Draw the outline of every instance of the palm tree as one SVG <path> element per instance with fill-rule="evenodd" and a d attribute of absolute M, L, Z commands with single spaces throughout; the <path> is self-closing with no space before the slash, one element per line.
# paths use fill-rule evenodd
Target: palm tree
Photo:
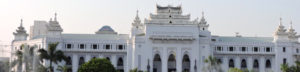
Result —
<path fill-rule="evenodd" d="M 280 69 L 284 72 L 288 72 L 289 71 L 289 67 L 288 64 L 281 64 L 281 65 Z"/>
<path fill-rule="evenodd" d="M 209 56 L 206 60 L 205 58 L 205 63 L 209 63 L 208 64 L 206 67 L 206 68 L 204 68 L 204 71 L 207 71 L 206 69 L 208 69 L 208 71 L 209 72 L 213 72 L 214 70 L 218 72 L 222 72 L 220 65 L 222 63 L 218 61 L 215 57 Z"/>
<path fill-rule="evenodd" d="M 15 53 L 16 57 L 17 55 L 17 59 L 15 59 L 15 60 L 11 62 L 11 67 L 18 66 L 16 71 L 20 71 L 21 69 L 22 64 L 23 60 L 23 53 L 19 50 L 18 49 Z"/>
<path fill-rule="evenodd" d="M 38 50 L 38 51 L 40 54 L 40 58 L 41 62 L 43 59 L 48 60 L 49 60 L 50 64 L 49 68 L 50 66 L 50 72 L 53 72 L 52 62 L 55 62 L 53 63 L 57 64 L 57 62 L 61 62 L 63 59 L 65 62 L 66 57 L 62 51 L 60 50 L 56 50 L 56 48 L 59 43 L 57 41 L 56 43 L 52 43 L 48 44 L 48 49 L 47 50 L 43 49 L 43 48 Z"/>
<path fill-rule="evenodd" d="M 15 54 L 17 57 L 17 59 L 13 61 L 12 62 L 11 67 L 13 67 L 17 65 L 18 66 L 18 70 L 22 70 L 27 72 L 32 71 L 33 63 L 33 59 L 35 46 L 31 46 L 31 47 L 27 45 L 22 44 L 21 46 L 21 50 L 17 50 L 15 53 Z M 23 68 L 21 67 L 23 64 Z"/>
<path fill-rule="evenodd" d="M 67 72 L 68 67 L 65 65 L 63 66 L 58 66 L 57 70 L 61 72 Z"/>

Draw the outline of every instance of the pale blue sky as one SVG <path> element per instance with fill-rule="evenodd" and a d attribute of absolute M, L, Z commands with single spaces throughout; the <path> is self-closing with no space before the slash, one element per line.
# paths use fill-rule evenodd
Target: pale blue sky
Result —
<path fill-rule="evenodd" d="M 209 29 L 213 35 L 228 36 L 234 36 L 234 32 L 240 32 L 244 36 L 256 36 L 271 37 L 275 29 L 278 25 L 279 21 L 279 17 L 283 17 L 283 23 L 287 28 L 291 20 L 293 21 L 294 27 L 298 33 L 300 29 L 300 0 L 0 0 L 0 31 L 1 35 L 0 40 L 8 42 L 13 39 L 13 33 L 19 25 L 21 17 L 23 19 L 25 28 L 29 34 L 29 28 L 33 23 L 34 20 L 47 20 L 54 16 L 54 12 L 58 12 L 58 19 L 64 31 L 63 33 L 87 33 L 92 34 L 104 25 L 109 25 L 116 31 L 120 33 L 124 33 L 129 34 L 131 25 L 136 13 L 136 10 L 139 10 L 139 14 L 142 20 L 149 17 L 149 13 L 154 13 L 156 4 L 163 5 L 182 5 L 184 15 L 185 14 L 191 14 L 192 20 L 197 17 L 201 17 L 201 12 L 204 11 L 207 20 L 210 25 Z"/>

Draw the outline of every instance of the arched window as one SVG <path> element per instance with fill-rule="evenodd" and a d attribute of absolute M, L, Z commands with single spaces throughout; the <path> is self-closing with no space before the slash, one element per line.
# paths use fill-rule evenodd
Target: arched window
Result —
<path fill-rule="evenodd" d="M 161 62 L 160 55 L 159 54 L 155 54 L 153 61 L 153 72 L 161 72 L 162 68 L 161 70 Z"/>
<path fill-rule="evenodd" d="M 234 61 L 235 60 L 231 59 L 229 61 L 229 68 L 234 68 Z"/>
<path fill-rule="evenodd" d="M 123 59 L 121 57 L 118 59 L 117 66 L 123 66 Z"/>
<path fill-rule="evenodd" d="M 186 53 L 183 57 L 182 64 L 182 68 L 184 72 L 190 72 L 190 60 L 188 55 Z"/>
<path fill-rule="evenodd" d="M 110 61 L 110 58 L 108 57 L 105 58 L 109 61 Z"/>
<path fill-rule="evenodd" d="M 268 60 L 266 60 L 266 68 L 271 68 L 271 62 L 268 58 Z"/>
<path fill-rule="evenodd" d="M 241 62 L 241 68 L 247 68 L 247 64 L 245 59 L 244 58 Z"/>
<path fill-rule="evenodd" d="M 82 65 L 84 62 L 84 57 L 80 57 L 79 61 L 79 65 Z"/>
<path fill-rule="evenodd" d="M 286 60 L 287 61 L 285 57 L 283 60 L 283 64 L 286 64 Z"/>
<path fill-rule="evenodd" d="M 66 65 L 72 65 L 72 60 L 70 56 L 67 57 Z"/>
<path fill-rule="evenodd" d="M 253 68 L 259 68 L 259 63 L 257 59 L 255 59 L 253 64 Z"/>

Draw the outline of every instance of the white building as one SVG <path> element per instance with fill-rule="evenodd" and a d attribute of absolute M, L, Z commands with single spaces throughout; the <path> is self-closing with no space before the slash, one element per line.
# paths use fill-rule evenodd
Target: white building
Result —
<path fill-rule="evenodd" d="M 59 65 L 66 65 L 70 67 L 68 71 L 76 72 L 80 65 L 81 64 L 88 61 L 92 58 L 108 58 L 118 70 L 127 72 L 131 69 L 137 68 L 140 70 L 154 72 L 179 72 L 183 71 L 196 72 L 203 72 L 203 69 L 208 65 L 203 61 L 209 56 L 214 56 L 222 63 L 221 67 L 223 71 L 227 71 L 229 68 L 234 67 L 244 69 L 254 70 L 256 72 L 267 72 L 271 71 L 276 72 L 280 72 L 280 64 L 286 63 L 290 65 L 294 65 L 294 61 L 300 60 L 300 52 L 299 54 L 300 44 L 298 40 L 299 37 L 291 25 L 286 32 L 286 28 L 282 25 L 280 18 L 280 23 L 273 36 L 274 37 L 243 37 L 239 35 L 230 37 L 228 36 L 218 36 L 212 35 L 208 28 L 209 28 L 209 24 L 205 21 L 204 13 L 200 21 L 198 19 L 192 20 L 190 18 L 190 14 L 182 14 L 181 6 L 157 6 L 157 10 L 156 13 L 151 13 L 149 18 L 142 23 L 137 14 L 132 24 L 131 33 L 129 34 L 119 34 L 108 26 L 104 26 L 93 34 L 66 34 L 62 33 L 63 30 L 56 18 L 56 13 L 54 19 L 55 20 L 45 21 L 35 21 L 33 26 L 31 26 L 29 37 L 27 40 L 28 35 L 22 25 L 18 29 L 16 33 L 14 33 L 15 39 L 12 43 L 12 54 L 19 49 L 22 44 L 30 46 L 35 46 L 39 48 L 47 48 L 47 44 L 54 42 L 59 42 L 58 49 L 64 51 L 66 56 L 72 61 L 63 62 Z M 11 60 L 17 59 L 12 55 Z M 50 65 L 47 61 L 43 64 Z M 16 67 L 12 70 L 17 71 Z"/>

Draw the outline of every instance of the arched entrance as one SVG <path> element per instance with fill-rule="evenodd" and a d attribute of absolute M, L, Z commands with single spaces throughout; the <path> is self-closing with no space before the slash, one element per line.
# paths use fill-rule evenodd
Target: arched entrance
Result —
<path fill-rule="evenodd" d="M 190 72 L 190 60 L 188 55 L 186 54 L 183 56 L 182 65 L 183 72 Z"/>
<path fill-rule="evenodd" d="M 244 58 L 241 62 L 241 69 L 244 69 L 242 70 L 247 69 L 247 64 L 245 59 Z"/>
<path fill-rule="evenodd" d="M 168 62 L 168 72 L 176 72 L 176 58 L 174 54 L 170 54 L 172 55 L 169 55 Z"/>
<path fill-rule="evenodd" d="M 124 72 L 124 66 L 123 59 L 120 57 L 117 62 L 117 68 L 118 72 Z"/>
<path fill-rule="evenodd" d="M 155 54 L 153 61 L 153 72 L 161 72 L 162 71 L 161 66 L 161 59 L 159 54 Z"/>

